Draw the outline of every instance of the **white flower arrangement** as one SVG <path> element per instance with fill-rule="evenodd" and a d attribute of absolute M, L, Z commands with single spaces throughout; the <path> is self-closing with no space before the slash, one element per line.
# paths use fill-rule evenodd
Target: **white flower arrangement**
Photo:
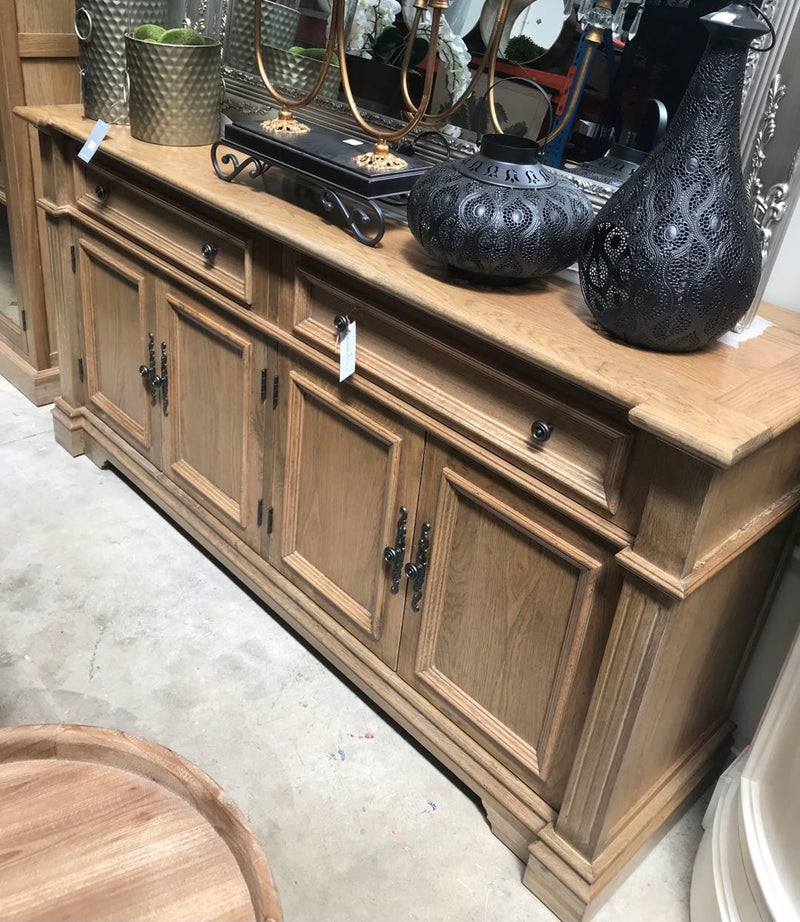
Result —
<path fill-rule="evenodd" d="M 471 56 L 461 36 L 453 32 L 443 15 L 440 19 L 437 53 L 440 60 L 444 66 L 446 74 L 446 88 L 451 101 L 458 100 L 466 90 L 471 80 L 469 65 L 471 61 Z M 419 25 L 418 36 L 429 40 L 431 32 L 431 26 L 429 22 L 424 22 Z"/>
<path fill-rule="evenodd" d="M 347 52 L 371 59 L 373 48 L 377 39 L 385 30 L 393 25 L 402 5 L 396 0 L 356 0 L 352 21 L 349 32 Z M 471 56 L 462 38 L 453 31 L 442 15 L 440 22 L 437 53 L 446 73 L 446 88 L 451 101 L 458 99 L 468 87 L 471 77 L 469 67 Z M 428 19 L 419 24 L 417 37 L 430 41 L 431 24 Z"/>
<path fill-rule="evenodd" d="M 372 58 L 371 50 L 375 42 L 384 30 L 393 25 L 397 16 L 401 9 L 401 4 L 395 0 L 357 0 L 349 33 L 347 45 L 347 51 L 362 57 Z"/>

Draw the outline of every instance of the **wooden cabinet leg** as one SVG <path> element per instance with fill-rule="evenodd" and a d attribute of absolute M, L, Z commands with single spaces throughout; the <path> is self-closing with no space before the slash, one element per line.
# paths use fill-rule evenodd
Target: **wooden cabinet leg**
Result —
<path fill-rule="evenodd" d="M 492 833 L 505 845 L 524 862 L 528 861 L 530 844 L 535 840 L 536 834 L 498 802 L 488 797 L 483 797 L 482 801 Z"/>
<path fill-rule="evenodd" d="M 590 887 L 578 874 L 541 842 L 536 842 L 531 849 L 522 883 L 535 894 L 563 922 L 581 922 L 585 917 L 590 901 Z"/>
<path fill-rule="evenodd" d="M 52 411 L 55 441 L 64 448 L 68 453 L 74 457 L 84 454 L 86 446 L 81 412 L 72 407 L 61 398 L 57 398 Z"/>

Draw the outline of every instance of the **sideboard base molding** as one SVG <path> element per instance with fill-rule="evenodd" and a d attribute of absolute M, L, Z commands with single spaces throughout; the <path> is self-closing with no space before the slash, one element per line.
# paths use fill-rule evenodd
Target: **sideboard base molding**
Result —
<path fill-rule="evenodd" d="M 45 405 L 53 402 L 54 398 L 60 393 L 59 366 L 38 370 L 30 364 L 7 343 L 0 339 L 0 376 L 5 378 L 28 399 L 37 406 Z"/>
<path fill-rule="evenodd" d="M 686 760 L 663 787 L 634 816 L 634 821 L 620 832 L 594 863 L 588 863 L 575 853 L 571 865 L 566 859 L 572 850 L 558 836 L 551 823 L 544 827 L 536 841 L 531 844 L 523 883 L 565 922 L 578 922 L 591 918 L 598 907 L 605 902 L 624 880 L 658 844 L 680 818 L 696 796 L 708 787 L 718 775 L 728 758 L 731 724 L 727 722 Z"/>

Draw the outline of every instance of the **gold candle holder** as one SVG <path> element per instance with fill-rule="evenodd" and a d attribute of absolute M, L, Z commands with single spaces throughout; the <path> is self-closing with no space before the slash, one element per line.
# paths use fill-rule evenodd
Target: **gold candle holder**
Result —
<path fill-rule="evenodd" d="M 357 165 L 376 171 L 398 170 L 406 166 L 406 161 L 390 151 L 389 144 L 406 136 L 420 124 L 433 128 L 439 126 L 457 110 L 473 92 L 482 73 L 496 56 L 510 1 L 502 0 L 487 52 L 465 92 L 444 111 L 433 115 L 427 113 L 432 94 L 441 17 L 449 5 L 449 0 L 415 0 L 415 16 L 407 39 L 400 71 L 400 77 L 403 100 L 408 112 L 408 119 L 394 131 L 373 127 L 360 111 L 352 90 L 346 61 L 345 0 L 333 0 L 331 16 L 332 22 L 318 76 L 310 90 L 299 99 L 291 99 L 279 93 L 267 73 L 261 48 L 262 32 L 261 4 L 257 0 L 255 7 L 255 54 L 259 75 L 266 89 L 281 107 L 277 117 L 263 122 L 261 128 L 270 133 L 298 133 L 310 130 L 309 126 L 295 117 L 293 112 L 312 102 L 322 87 L 333 57 L 334 50 L 338 51 L 342 84 L 346 102 L 357 125 L 368 135 L 375 139 L 373 151 L 353 157 Z M 428 12 L 431 16 L 430 38 L 425 63 L 425 75 L 421 99 L 417 105 L 412 101 L 407 88 L 412 46 L 423 15 Z"/>

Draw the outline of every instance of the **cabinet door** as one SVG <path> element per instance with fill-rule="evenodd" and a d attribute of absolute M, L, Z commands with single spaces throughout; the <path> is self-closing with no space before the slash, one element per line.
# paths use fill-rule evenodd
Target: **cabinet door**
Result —
<path fill-rule="evenodd" d="M 28 338 L 26 326 L 19 303 L 19 295 L 14 275 L 14 265 L 7 211 L 5 205 L 5 195 L 3 182 L 2 159 L 0 159 L 0 336 L 11 344 L 21 353 L 28 355 Z M 2 139 L 0 139 L 0 153 L 2 150 Z"/>
<path fill-rule="evenodd" d="M 84 360 L 88 403 L 108 425 L 156 464 L 159 460 L 157 409 L 149 378 L 140 376 L 139 367 L 150 365 L 150 342 L 155 347 L 154 279 L 141 265 L 108 244 L 88 235 L 81 235 L 76 242 L 86 350 Z"/>
<path fill-rule="evenodd" d="M 161 405 L 164 472 L 235 533 L 253 547 L 259 546 L 259 505 L 262 482 L 265 409 L 262 394 L 262 372 L 266 371 L 267 341 L 212 306 L 159 279 L 158 286 L 159 326 L 157 370 L 166 383 L 161 386 Z"/>
<path fill-rule="evenodd" d="M 613 612 L 619 580 L 612 552 L 509 483 L 428 439 L 417 521 L 431 522 L 429 559 L 419 612 L 407 606 L 398 669 L 406 680 L 443 710 L 471 736 L 555 806 L 560 802 L 567 769 L 573 758 Z"/>
<path fill-rule="evenodd" d="M 270 552 L 272 562 L 300 584 L 321 607 L 393 668 L 396 664 L 406 586 L 405 577 L 393 581 L 392 566 L 384 561 L 384 548 L 395 545 L 401 506 L 407 510 L 407 543 L 413 533 L 424 437 L 372 402 L 354 396 L 351 387 L 327 381 L 301 364 L 283 358 L 280 363 L 281 412 L 285 415 L 275 469 L 284 471 Z"/>

